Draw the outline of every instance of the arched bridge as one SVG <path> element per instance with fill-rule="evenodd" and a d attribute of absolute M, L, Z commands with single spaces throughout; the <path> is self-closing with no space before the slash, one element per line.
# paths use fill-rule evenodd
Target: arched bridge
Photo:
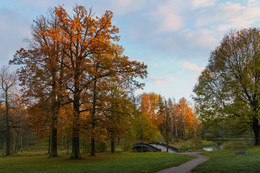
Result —
<path fill-rule="evenodd" d="M 143 143 L 137 143 L 133 145 L 133 149 L 134 151 L 143 152 L 151 151 L 156 152 L 166 152 L 167 150 L 167 144 L 166 144 L 159 142 L 155 142 L 151 143 L 147 143 L 149 144 Z M 179 149 L 176 148 L 168 145 L 168 152 L 173 153 L 179 152 Z"/>
<path fill-rule="evenodd" d="M 151 151 L 156 152 L 161 152 L 161 149 L 158 148 L 153 146 L 153 145 L 148 144 L 144 143 L 137 143 L 133 145 L 133 149 L 134 151 L 143 152 Z"/>

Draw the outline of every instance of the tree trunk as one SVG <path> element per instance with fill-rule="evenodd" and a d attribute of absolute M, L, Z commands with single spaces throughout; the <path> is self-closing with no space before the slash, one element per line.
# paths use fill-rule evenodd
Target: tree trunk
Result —
<path fill-rule="evenodd" d="M 48 154 L 50 154 L 51 148 L 51 135 L 49 136 L 48 145 Z"/>
<path fill-rule="evenodd" d="M 115 151 L 115 140 L 112 136 L 111 141 L 111 153 L 114 153 Z"/>
<path fill-rule="evenodd" d="M 254 118 L 253 121 L 253 126 L 252 126 L 255 138 L 255 145 L 260 145 L 260 138 L 259 133 L 260 127 L 258 123 L 259 123 L 259 120 L 256 118 Z"/>
<path fill-rule="evenodd" d="M 73 122 L 72 145 L 72 150 L 71 159 L 76 159 L 80 158 L 79 138 L 79 123 L 80 105 L 80 91 L 79 82 L 79 78 L 78 74 L 79 72 L 75 71 L 76 75 L 74 76 L 75 88 L 74 97 L 73 106 L 74 110 L 73 117 Z"/>
<path fill-rule="evenodd" d="M 90 155 L 93 156 L 95 156 L 95 139 L 93 138 L 91 138 L 91 151 Z"/>
<path fill-rule="evenodd" d="M 176 138 L 177 143 L 178 141 L 178 133 L 177 122 L 175 120 L 175 128 Z"/>
<path fill-rule="evenodd" d="M 21 128 L 20 131 L 20 135 L 21 133 L 20 140 L 20 151 L 23 152 L 23 136 L 21 132 Z"/>
<path fill-rule="evenodd" d="M 120 145 L 120 137 L 118 137 L 117 144 L 118 145 Z"/>
<path fill-rule="evenodd" d="M 50 153 L 49 157 L 58 157 L 57 150 L 57 128 L 52 128 L 51 142 L 51 146 Z"/>
<path fill-rule="evenodd" d="M 76 159 L 80 158 L 79 143 L 79 132 L 78 128 L 73 128 L 73 132 L 72 145 L 72 153 L 70 158 L 72 159 Z"/>
<path fill-rule="evenodd" d="M 166 134 L 166 142 L 167 146 L 166 151 L 168 152 L 169 138 L 168 130 L 169 131 L 168 125 L 169 113 L 169 112 L 167 103 L 165 104 L 166 106 L 166 118 L 165 122 Z"/>
<path fill-rule="evenodd" d="M 94 130 L 95 126 L 95 122 L 96 106 L 96 87 L 97 83 L 95 82 L 97 82 L 95 78 L 94 82 L 93 91 L 93 100 L 92 105 L 93 103 L 92 108 L 92 112 L 91 116 L 92 122 L 92 130 Z M 91 138 L 91 152 L 90 154 L 91 156 L 95 156 L 95 140 L 93 135 Z"/>
<path fill-rule="evenodd" d="M 6 89 L 5 95 L 6 95 L 5 99 L 6 107 L 5 116 L 6 114 L 6 134 L 5 132 L 6 136 L 6 151 L 5 155 L 8 156 L 10 155 L 10 131 L 9 116 L 9 108 L 8 97 L 8 93 Z"/>
<path fill-rule="evenodd" d="M 57 150 L 57 124 L 58 112 L 59 108 L 57 104 L 58 103 L 54 103 L 53 107 L 54 107 L 52 111 L 53 111 L 52 124 L 51 140 L 51 145 L 49 157 L 58 157 Z"/>
<path fill-rule="evenodd" d="M 69 154 L 69 150 L 70 146 L 69 143 L 69 139 L 67 135 L 66 138 L 66 142 L 67 154 Z"/>

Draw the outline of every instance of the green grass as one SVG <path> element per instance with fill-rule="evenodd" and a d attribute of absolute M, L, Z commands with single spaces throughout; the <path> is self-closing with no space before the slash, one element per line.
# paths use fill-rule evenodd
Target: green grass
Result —
<path fill-rule="evenodd" d="M 83 159 L 77 160 L 70 160 L 68 155 L 62 155 L 57 158 L 50 158 L 46 155 L 38 155 L 22 156 L 20 155 L 8 157 L 0 157 L 0 172 L 10 173 L 17 172 L 21 173 L 24 172 L 28 173 L 33 172 L 39 172 L 43 173 L 46 172 L 50 173 L 63 172 L 85 172 L 92 173 L 90 172 L 101 173 L 115 173 L 119 172 L 130 173 L 149 172 L 153 172 L 170 167 L 176 166 L 188 161 L 194 157 L 179 154 L 161 153 L 130 153 L 122 152 L 120 153 L 111 154 L 109 153 L 98 153 L 96 157 L 91 157 L 87 155 L 82 155 Z"/>
<path fill-rule="evenodd" d="M 258 147 L 254 147 L 249 149 L 244 153 L 246 154 L 236 154 L 241 150 L 221 150 L 209 152 L 206 152 L 203 154 L 207 156 L 211 159 L 206 162 L 202 164 L 195 168 L 192 172 L 197 173 L 234 173 L 232 172 L 241 173 L 253 173 L 260 172 L 260 148 Z"/>

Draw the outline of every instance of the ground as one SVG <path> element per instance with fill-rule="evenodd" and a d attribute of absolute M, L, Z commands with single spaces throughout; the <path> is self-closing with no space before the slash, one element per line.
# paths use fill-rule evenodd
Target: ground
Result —
<path fill-rule="evenodd" d="M 241 152 L 241 150 L 223 150 L 208 152 L 206 152 L 203 154 L 211 159 L 204 163 L 203 163 L 191 171 L 194 173 L 231 173 L 235 172 L 244 173 L 253 173 L 260 172 L 260 147 L 251 147 L 245 151 L 245 153 Z"/>
<path fill-rule="evenodd" d="M 70 160 L 68 155 L 61 155 L 57 158 L 50 158 L 46 155 L 31 155 L 27 156 L 25 155 L 6 157 L 0 157 L 0 172 L 10 173 L 19 172 L 19 173 L 24 172 L 28 173 L 33 172 L 46 172 L 50 173 L 61 172 L 85 172 L 92 173 L 90 172 L 100 173 L 98 172 L 107 173 L 111 173 L 122 172 L 126 173 L 139 172 L 156 172 L 162 169 L 179 165 L 188 161 L 195 157 L 180 154 L 164 153 L 154 153 L 150 152 L 146 153 L 137 153 L 122 152 L 113 154 L 107 153 L 101 153 L 94 157 L 87 155 L 82 155 L 84 159 L 78 160 Z"/>

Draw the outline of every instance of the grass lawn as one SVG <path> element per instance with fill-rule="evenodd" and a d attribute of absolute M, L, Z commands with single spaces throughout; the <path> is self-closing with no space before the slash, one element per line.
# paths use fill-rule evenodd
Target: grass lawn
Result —
<path fill-rule="evenodd" d="M 62 155 L 57 158 L 50 158 L 46 155 L 21 155 L 6 157 L 0 157 L 0 172 L 10 173 L 17 172 L 24 172 L 28 173 L 33 172 L 46 172 L 50 173 L 55 172 L 85 172 L 92 173 L 90 172 L 101 173 L 114 173 L 118 172 L 130 173 L 151 172 L 155 172 L 162 169 L 179 165 L 192 159 L 194 157 L 179 154 L 161 153 L 154 153 L 150 152 L 146 153 L 133 153 L 121 152 L 113 154 L 107 153 L 98 153 L 96 157 L 91 157 L 88 155 L 82 155 L 83 159 L 79 160 L 70 160 L 68 155 Z"/>
<path fill-rule="evenodd" d="M 195 168 L 192 172 L 197 173 L 255 173 L 260 172 L 260 148 L 258 147 L 254 147 L 249 149 L 244 153 L 246 154 L 237 154 L 235 153 L 240 151 L 236 150 L 223 150 L 208 152 L 207 152 L 203 154 L 209 157 L 211 159 Z"/>

